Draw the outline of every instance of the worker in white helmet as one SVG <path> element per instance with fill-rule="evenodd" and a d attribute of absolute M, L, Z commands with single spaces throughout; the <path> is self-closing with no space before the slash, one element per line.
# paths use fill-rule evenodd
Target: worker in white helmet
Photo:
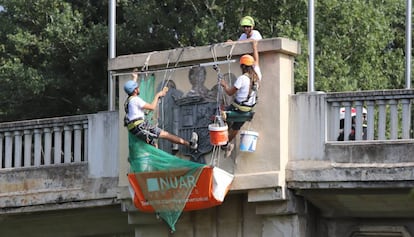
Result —
<path fill-rule="evenodd" d="M 355 122 L 356 116 L 356 108 L 351 108 L 351 130 L 348 137 L 348 140 L 355 140 L 355 130 L 356 120 Z M 337 139 L 339 141 L 344 141 L 344 134 L 345 108 L 343 107 L 341 108 L 340 109 L 340 131 L 339 135 Z M 363 114 L 362 112 L 363 118 L 362 138 L 362 139 L 367 141 L 367 123 L 366 125 L 367 117 L 367 111 L 364 107 L 363 109 Z"/>

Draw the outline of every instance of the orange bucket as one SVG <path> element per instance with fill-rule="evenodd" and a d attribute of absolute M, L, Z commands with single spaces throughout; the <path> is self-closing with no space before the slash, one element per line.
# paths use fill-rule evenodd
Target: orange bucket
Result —
<path fill-rule="evenodd" d="M 218 146 L 227 144 L 228 140 L 228 127 L 227 125 L 221 126 L 218 124 L 210 124 L 209 126 L 210 142 L 213 146 L 214 145 Z"/>

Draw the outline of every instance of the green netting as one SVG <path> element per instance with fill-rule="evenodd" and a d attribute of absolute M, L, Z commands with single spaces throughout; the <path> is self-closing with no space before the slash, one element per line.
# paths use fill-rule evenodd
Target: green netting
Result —
<path fill-rule="evenodd" d="M 181 169 L 186 168 L 188 169 L 201 168 L 206 165 L 182 159 L 175 156 L 153 146 L 146 143 L 142 140 L 136 137 L 133 134 L 129 133 L 129 160 L 131 167 L 131 172 L 135 173 L 142 172 L 157 171 L 164 170 Z"/>
<path fill-rule="evenodd" d="M 170 227 L 172 231 L 175 231 L 175 225 L 180 216 L 193 189 L 205 165 L 181 159 L 148 144 L 136 137 L 132 134 L 128 132 L 129 144 L 129 154 L 130 172 L 135 174 L 135 177 L 146 200 L 154 209 L 158 214 Z M 140 81 L 140 97 L 144 99 L 147 103 L 151 103 L 154 97 L 155 76 L 151 75 L 146 77 L 142 77 Z M 145 116 L 148 121 L 152 120 L 153 113 L 150 113 Z"/>
<path fill-rule="evenodd" d="M 194 184 L 197 182 L 202 170 L 205 165 L 181 159 L 154 147 L 137 138 L 129 132 L 129 160 L 131 167 L 131 172 L 135 174 L 137 181 L 146 200 L 155 210 L 162 219 L 166 221 L 172 231 L 175 231 L 175 225 L 180 216 L 193 189 L 194 185 L 185 183 L 189 180 L 192 180 Z M 169 186 L 167 190 L 162 190 L 161 185 L 157 179 L 168 180 L 163 184 Z M 153 175 L 148 179 L 148 174 Z"/>
<path fill-rule="evenodd" d="M 140 96 L 142 99 L 148 103 L 151 103 L 153 99 L 155 94 L 154 90 L 155 86 L 155 77 L 153 74 L 149 75 L 147 75 L 141 74 L 140 81 Z M 152 111 L 147 111 L 146 115 L 146 119 L 151 122 L 152 122 L 154 112 Z"/>

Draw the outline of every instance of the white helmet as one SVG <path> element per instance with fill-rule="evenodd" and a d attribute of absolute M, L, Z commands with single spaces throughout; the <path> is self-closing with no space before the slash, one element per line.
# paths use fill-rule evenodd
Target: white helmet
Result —
<path fill-rule="evenodd" d="M 341 107 L 340 110 L 340 119 L 344 119 L 345 117 L 345 107 Z M 352 107 L 351 110 L 351 117 L 357 116 L 356 115 L 356 108 Z M 363 115 L 366 115 L 367 114 L 367 110 L 364 108 L 362 108 L 363 112 L 362 110 Z"/>
<path fill-rule="evenodd" d="M 340 110 L 340 119 L 344 119 L 345 117 L 345 107 L 341 107 Z M 351 110 L 351 117 L 356 116 L 356 109 L 352 107 Z"/>

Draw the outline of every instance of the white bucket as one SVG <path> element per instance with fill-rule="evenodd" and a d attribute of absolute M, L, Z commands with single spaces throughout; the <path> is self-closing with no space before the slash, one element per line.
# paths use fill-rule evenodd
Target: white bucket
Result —
<path fill-rule="evenodd" d="M 259 135 L 257 132 L 251 131 L 241 131 L 240 146 L 240 151 L 245 152 L 254 152 L 256 149 L 257 140 Z"/>

